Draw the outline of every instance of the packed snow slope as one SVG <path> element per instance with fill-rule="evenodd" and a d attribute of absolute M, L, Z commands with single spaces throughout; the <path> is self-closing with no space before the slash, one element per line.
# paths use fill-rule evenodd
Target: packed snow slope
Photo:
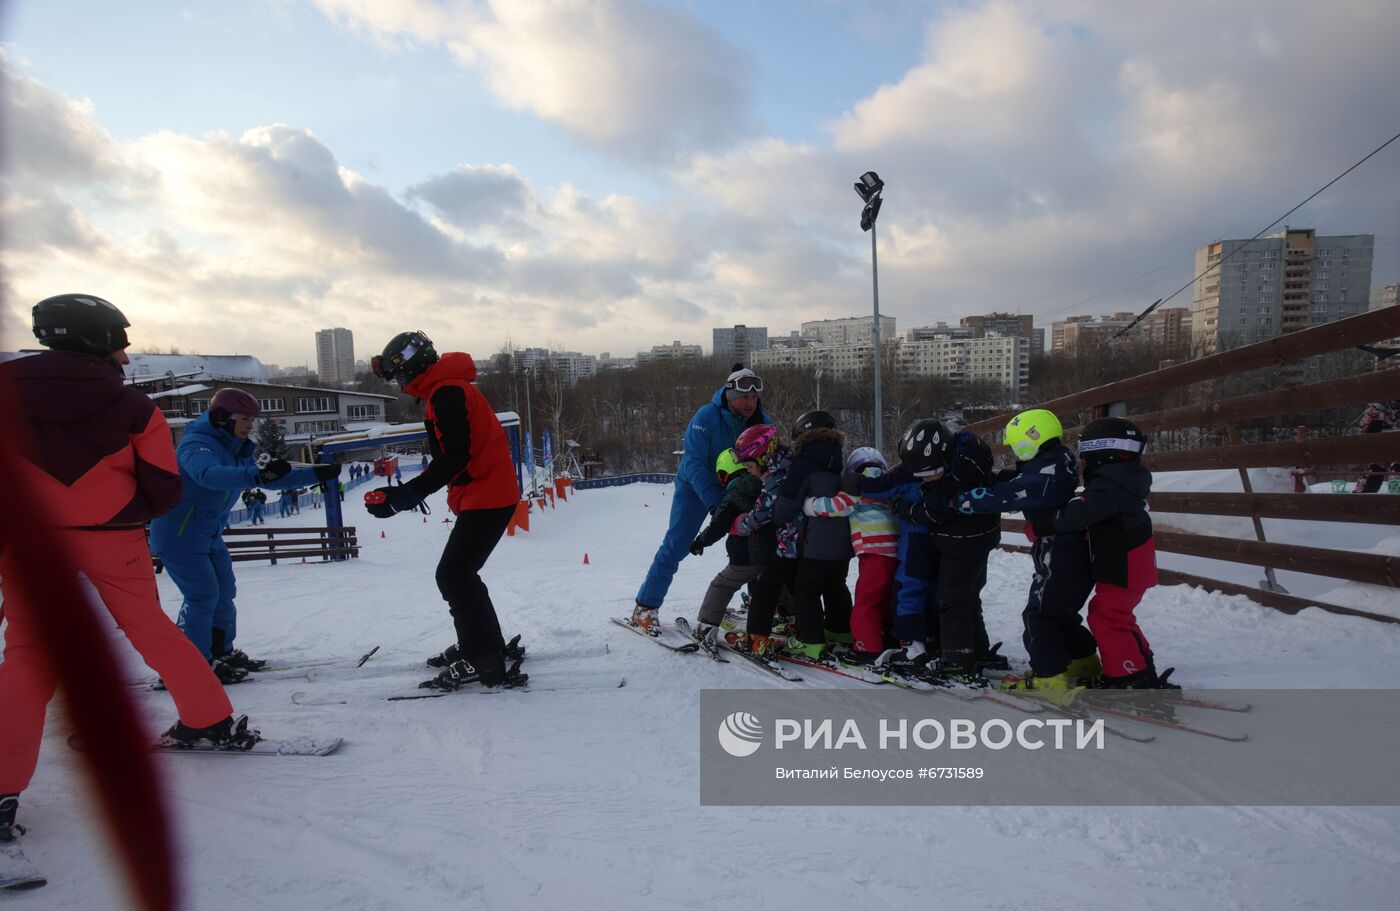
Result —
<path fill-rule="evenodd" d="M 702 808 L 698 798 L 698 713 L 701 688 L 785 686 L 746 665 L 671 654 L 605 621 L 626 611 L 666 524 L 670 487 L 638 485 L 582 493 L 532 517 L 531 532 L 503 539 L 485 573 L 507 633 L 523 633 L 534 691 L 386 703 L 427 676 L 422 660 L 451 642 L 453 630 L 432 578 L 439 549 L 450 531 L 443 495 L 430 499 L 433 515 L 371 519 L 354 493 L 344 505 L 363 542 L 362 558 L 342 564 L 239 565 L 239 646 L 278 665 L 329 659 L 346 666 L 377 644 L 381 650 L 359 671 L 333 667 L 306 676 L 268 676 L 230 689 L 234 702 L 268 736 L 341 735 L 347 745 L 327 758 L 159 756 L 178 824 L 187 907 L 201 909 L 463 909 L 838 908 L 927 907 L 1008 911 L 1392 907 L 1400 890 L 1400 810 L 1329 808 Z M 1248 602 L 1181 588 L 1160 588 L 1148 594 L 1139 616 L 1161 659 L 1190 684 L 1215 687 L 1400 687 L 1400 627 L 1309 610 L 1293 618 Z M 22 800 L 26 852 L 51 878 L 39 892 L 0 897 L 4 908 L 89 909 L 122 907 L 126 901 L 112 846 L 101 838 L 58 712 L 53 713 L 37 778 Z M 985 594 L 989 628 L 1017 657 L 1029 558 L 997 552 Z M 693 614 L 724 550 L 684 561 L 662 615 Z M 168 694 L 137 689 L 152 731 L 174 720 Z M 174 616 L 181 600 L 162 575 L 163 607 Z M 268 525 L 323 522 L 317 511 Z"/>

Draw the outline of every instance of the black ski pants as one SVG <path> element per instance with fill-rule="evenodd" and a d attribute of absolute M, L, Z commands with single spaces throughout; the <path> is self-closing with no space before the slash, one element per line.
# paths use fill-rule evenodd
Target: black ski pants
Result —
<path fill-rule="evenodd" d="M 798 571 L 799 559 L 774 557 L 763 564 L 759 576 L 749 584 L 750 600 L 746 629 L 747 633 L 754 636 L 771 636 L 775 611 L 785 588 L 792 588 Z"/>
<path fill-rule="evenodd" d="M 793 582 L 793 603 L 797 620 L 798 638 L 805 643 L 818 643 L 826 641 L 825 630 L 836 633 L 849 633 L 852 607 L 852 597 L 846 583 L 850 561 L 804 558 L 799 559 Z"/>
<path fill-rule="evenodd" d="M 1097 647 L 1094 637 L 1083 623 L 1081 612 L 1094 587 L 1087 537 L 1082 533 L 1058 533 L 1039 538 L 1032 547 L 1034 573 L 1026 606 L 1023 612 L 1023 638 L 1033 673 L 1038 676 L 1051 676 L 1065 671 L 1070 661 L 1095 654 Z"/>
<path fill-rule="evenodd" d="M 987 579 L 988 550 L 959 550 L 954 551 L 938 550 L 933 587 L 936 597 L 930 601 L 931 610 L 936 613 L 936 618 L 931 617 L 929 627 L 937 632 L 937 646 L 943 665 L 952 668 L 970 667 L 974 658 L 983 656 L 990 650 L 982 608 L 981 593 Z"/>
<path fill-rule="evenodd" d="M 514 505 L 495 509 L 467 510 L 459 514 L 437 566 L 436 579 L 440 592 L 449 605 L 461 654 L 481 672 L 483 682 L 499 679 L 504 673 L 504 640 L 496 613 L 487 588 L 479 574 L 505 531 L 516 509 Z"/>

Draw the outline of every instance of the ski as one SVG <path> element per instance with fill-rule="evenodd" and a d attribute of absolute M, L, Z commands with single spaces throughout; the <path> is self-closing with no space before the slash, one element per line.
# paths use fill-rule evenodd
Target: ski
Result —
<path fill-rule="evenodd" d="M 663 647 L 675 652 L 691 653 L 699 651 L 701 647 L 699 643 L 693 640 L 680 645 L 675 645 L 667 642 L 659 635 L 653 635 L 635 626 L 628 620 L 611 616 L 609 620 L 615 624 Z"/>
<path fill-rule="evenodd" d="M 346 664 L 346 658 L 315 659 L 310 661 L 263 667 L 250 673 L 240 680 L 225 685 L 235 685 L 254 681 L 260 678 L 273 680 L 300 677 L 312 670 L 325 668 L 342 667 L 348 669 L 361 668 L 379 651 L 380 646 L 376 645 L 358 659 L 352 668 Z M 154 680 L 147 679 L 128 682 L 128 686 L 156 691 L 167 691 L 163 681 L 158 678 Z"/>
<path fill-rule="evenodd" d="M 1084 708 L 1091 712 L 1120 718 L 1229 742 L 1245 742 L 1249 735 L 1220 732 L 1188 725 L 1174 719 L 1160 716 L 1147 711 L 1135 711 L 1131 709 L 1110 707 L 1092 702 L 1092 696 L 1088 696 Z"/>
<path fill-rule="evenodd" d="M 834 660 L 828 661 L 814 661 L 780 651 L 773 654 L 777 660 L 831 673 L 873 685 L 881 685 L 895 682 L 885 676 L 878 674 L 857 666 L 848 666 Z"/>
<path fill-rule="evenodd" d="M 328 738 L 260 739 L 248 749 L 223 749 L 211 746 L 196 746 L 184 747 L 164 746 L 157 742 L 148 746 L 151 752 L 188 755 L 221 755 L 232 756 L 245 755 L 268 756 L 326 756 L 336 751 L 343 743 L 342 737 Z M 83 753 L 87 748 L 75 734 L 68 738 L 69 747 Z"/>
<path fill-rule="evenodd" d="M 41 887 L 47 884 L 47 879 L 25 855 L 17 841 L 0 843 L 0 891 L 19 891 Z"/>
<path fill-rule="evenodd" d="M 779 662 L 753 654 L 736 646 L 736 642 L 740 634 L 735 632 L 727 632 L 718 640 L 726 650 L 758 668 L 790 682 L 800 682 L 804 679 L 799 675 L 783 668 Z"/>
<path fill-rule="evenodd" d="M 457 695 L 497 695 L 506 693 L 553 692 L 588 692 L 589 688 L 571 687 L 535 687 L 528 684 L 515 687 L 474 687 L 469 685 L 453 691 L 434 691 L 385 697 L 385 701 L 408 701 L 438 698 Z M 613 688 L 623 688 L 626 682 L 624 678 L 618 678 L 617 684 Z"/>
<path fill-rule="evenodd" d="M 675 627 L 684 635 L 690 639 L 695 641 L 706 654 L 714 660 L 723 663 L 728 663 L 728 659 L 722 655 L 713 635 L 702 637 L 698 636 L 684 617 L 677 617 L 674 622 Z"/>
<path fill-rule="evenodd" d="M 1242 713 L 1250 711 L 1252 707 L 1249 703 L 1229 702 L 1202 699 L 1194 697 L 1174 694 L 1165 697 L 1164 701 L 1170 704 L 1175 705 L 1237 713 Z"/>

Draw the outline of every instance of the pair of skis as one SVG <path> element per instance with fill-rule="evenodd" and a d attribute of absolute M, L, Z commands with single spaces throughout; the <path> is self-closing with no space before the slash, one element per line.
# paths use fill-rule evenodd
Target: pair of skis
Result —
<path fill-rule="evenodd" d="M 675 653 L 686 654 L 703 653 L 719 663 L 730 663 L 729 656 L 734 656 L 756 668 L 790 682 L 801 682 L 803 677 L 784 668 L 773 658 L 757 655 L 737 647 L 731 634 L 713 627 L 706 636 L 699 636 L 685 618 L 676 618 L 675 627 L 684 639 L 678 643 L 667 639 L 663 630 L 658 630 L 655 634 L 636 626 L 626 619 L 614 617 L 609 619 L 615 624 L 631 631 L 654 643 Z"/>

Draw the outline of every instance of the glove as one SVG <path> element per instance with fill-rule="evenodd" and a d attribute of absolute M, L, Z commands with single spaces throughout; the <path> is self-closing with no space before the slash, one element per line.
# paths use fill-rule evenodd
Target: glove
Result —
<path fill-rule="evenodd" d="M 906 521 L 913 522 L 917 522 L 914 516 L 915 503 L 906 499 L 900 498 L 892 502 L 892 509 L 898 517 Z"/>
<path fill-rule="evenodd" d="M 702 539 L 697 536 L 690 545 L 689 552 L 693 555 L 698 556 L 702 556 L 706 546 Z"/>
<path fill-rule="evenodd" d="M 860 485 L 861 475 L 855 472 L 848 472 L 842 475 L 841 484 L 841 491 L 848 494 L 857 495 L 860 493 Z"/>
<path fill-rule="evenodd" d="M 337 463 L 333 464 L 319 464 L 313 467 L 313 472 L 318 482 L 325 482 L 331 480 L 339 476 L 341 472 L 341 465 Z"/>
<path fill-rule="evenodd" d="M 950 506 L 963 515 L 970 515 L 974 514 L 971 498 L 963 493 L 950 502 Z"/>
<path fill-rule="evenodd" d="M 370 515 L 376 518 L 385 519 L 399 512 L 416 509 L 423 501 L 406 487 L 385 486 L 365 493 L 366 508 Z"/>
<path fill-rule="evenodd" d="M 260 485 L 270 485 L 280 480 L 291 472 L 293 466 L 285 459 L 274 459 L 267 462 L 257 475 L 256 479 Z"/>
<path fill-rule="evenodd" d="M 1027 523 L 1031 528 L 1036 538 L 1049 537 L 1055 535 L 1054 518 L 1054 513 L 1046 511 L 1047 512 L 1037 512 L 1034 518 Z"/>

